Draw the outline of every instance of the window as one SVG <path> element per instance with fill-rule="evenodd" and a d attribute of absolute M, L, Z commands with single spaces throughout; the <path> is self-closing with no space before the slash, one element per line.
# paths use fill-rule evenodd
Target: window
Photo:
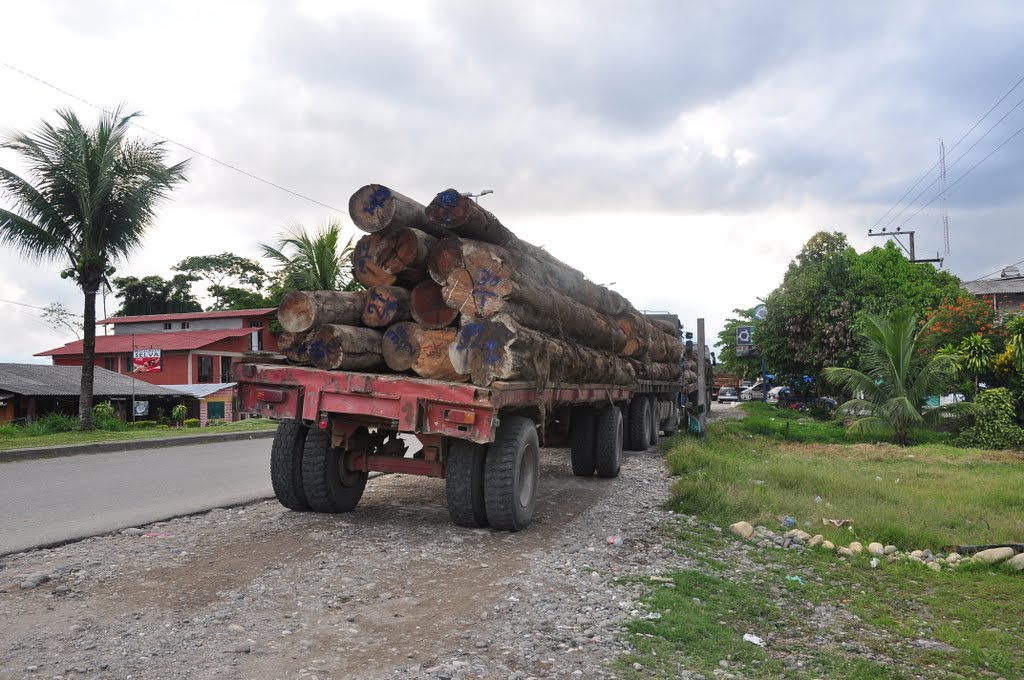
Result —
<path fill-rule="evenodd" d="M 163 329 L 166 330 L 171 330 L 172 328 L 172 323 L 170 322 L 167 322 L 163 323 Z"/>
<path fill-rule="evenodd" d="M 198 356 L 198 383 L 213 383 L 214 379 L 213 372 L 213 356 Z"/>
<path fill-rule="evenodd" d="M 207 419 L 224 419 L 225 415 L 225 402 L 221 401 L 212 401 L 207 403 Z"/>
<path fill-rule="evenodd" d="M 221 371 L 220 382 L 224 383 L 232 381 L 231 371 L 232 357 L 228 356 L 221 356 Z"/>
<path fill-rule="evenodd" d="M 263 321 L 261 320 L 250 320 L 248 324 L 250 328 L 262 328 L 263 326 Z"/>
<path fill-rule="evenodd" d="M 188 329 L 190 325 L 189 322 L 181 322 L 180 327 L 182 329 Z"/>
<path fill-rule="evenodd" d="M 104 361 L 104 368 L 111 371 L 118 372 L 118 357 L 105 357 L 103 361 Z"/>

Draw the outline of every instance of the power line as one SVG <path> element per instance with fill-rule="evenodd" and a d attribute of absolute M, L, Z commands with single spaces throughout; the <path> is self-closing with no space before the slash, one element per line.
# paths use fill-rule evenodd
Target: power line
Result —
<path fill-rule="evenodd" d="M 954 187 L 965 178 L 976 168 L 984 162 L 1023 131 L 1024 133 L 1024 127 L 1020 128 L 984 157 L 972 166 L 966 171 L 943 191 L 938 194 L 927 203 L 923 205 L 914 213 L 900 224 L 899 229 L 900 229 L 929 206 Z"/>
<path fill-rule="evenodd" d="M 312 203 L 336 212 L 349 214 L 347 210 L 338 208 L 283 186 L 270 180 L 263 178 L 237 166 L 218 159 L 199 150 L 139 124 L 133 121 L 129 124 L 143 131 L 224 167 L 257 181 Z M 111 111 L 82 98 L 41 78 L 12 65 L 0 59 L 0 64 L 22 75 L 38 82 L 67 96 L 85 104 L 109 115 Z"/>
<path fill-rule="evenodd" d="M 35 305 L 8 300 L 4 299 L 0 299 L 0 303 L 5 303 L 19 306 L 43 311 L 47 311 L 47 307 L 42 307 Z M 68 315 L 81 317 L 81 314 L 74 314 L 68 311 Z"/>
<path fill-rule="evenodd" d="M 1024 74 L 1014 85 L 965 133 L 949 148 L 950 153 L 985 120 L 1014 90 L 1024 82 Z M 872 229 L 878 226 L 888 215 L 893 210 L 925 179 L 939 166 L 939 162 L 937 162 L 926 171 L 924 175 L 915 182 L 871 227 Z M 897 218 L 893 218 L 890 223 L 896 219 Z"/>
<path fill-rule="evenodd" d="M 1020 260 L 1020 261 L 1007 265 L 976 279 L 970 281 L 966 281 L 962 283 L 972 283 L 986 279 L 990 276 L 1000 273 L 1004 270 L 1010 267 L 1016 266 L 1024 263 L 1024 259 Z"/>

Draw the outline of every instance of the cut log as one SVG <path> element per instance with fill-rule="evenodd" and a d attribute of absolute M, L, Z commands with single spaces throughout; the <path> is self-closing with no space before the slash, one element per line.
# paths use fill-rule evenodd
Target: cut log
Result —
<path fill-rule="evenodd" d="M 485 386 L 496 380 L 513 381 L 528 381 L 543 386 L 565 383 L 627 385 L 636 381 L 632 366 L 612 353 L 594 350 L 569 342 L 558 340 L 524 327 L 506 313 L 487 319 L 463 318 L 456 341 L 448 348 L 454 370 L 463 374 L 469 374 L 474 384 Z"/>
<path fill-rule="evenodd" d="M 431 246 L 437 242 L 435 238 L 419 230 L 410 228 L 400 228 L 363 235 L 357 242 L 352 252 L 353 274 L 357 280 L 365 286 L 370 287 L 377 285 L 392 285 L 398 282 L 410 285 L 425 279 L 428 275 L 426 259 Z"/>
<path fill-rule="evenodd" d="M 382 332 L 373 329 L 335 324 L 326 324 L 317 328 L 309 337 L 309 355 L 311 363 L 318 368 L 330 370 L 373 370 L 383 368 L 385 364 L 382 354 Z"/>
<path fill-rule="evenodd" d="M 366 300 L 361 319 L 364 326 L 376 328 L 384 328 L 398 322 L 402 322 L 411 319 L 410 306 L 410 293 L 407 289 L 396 286 L 373 286 L 366 291 Z"/>
<path fill-rule="evenodd" d="M 323 324 L 359 325 L 366 302 L 365 291 L 352 292 L 332 291 L 297 291 L 286 294 L 282 299 L 278 309 L 278 321 L 285 330 L 295 333 L 306 331 Z"/>
<path fill-rule="evenodd" d="M 408 227 L 418 229 L 437 238 L 443 238 L 451 235 L 447 230 L 434 224 L 427 219 L 425 213 L 425 206 L 381 184 L 369 184 L 356 191 L 351 197 L 349 203 L 349 213 L 356 226 L 364 232 L 372 233 L 392 228 Z"/>
<path fill-rule="evenodd" d="M 405 322 L 393 325 L 385 332 L 383 342 L 383 356 L 390 369 L 397 371 L 411 370 L 423 378 L 448 381 L 466 381 L 470 376 L 461 374 L 454 369 L 449 354 L 449 347 L 454 341 L 458 332 L 456 328 L 434 329 L 427 329 L 415 323 Z"/>
<path fill-rule="evenodd" d="M 645 319 L 654 326 L 665 333 L 675 338 L 679 338 L 679 331 L 674 324 L 669 321 L 662 319 L 653 318 L 647 315 L 643 315 Z"/>
<path fill-rule="evenodd" d="M 683 349 L 681 340 L 662 331 L 639 313 L 628 312 L 616 317 L 616 321 L 626 336 L 625 348 L 621 353 L 626 356 L 645 360 L 649 363 L 678 363 L 682 356 Z"/>
<path fill-rule="evenodd" d="M 411 292 L 410 297 L 411 316 L 418 323 L 426 328 L 433 329 L 439 329 L 453 325 L 459 315 L 459 311 L 447 305 L 442 292 L 442 288 L 432 280 L 427 279 L 416 285 Z"/>
<path fill-rule="evenodd" d="M 679 382 L 684 374 L 682 368 L 678 363 L 674 364 L 664 363 L 648 363 L 631 359 L 627 359 L 628 363 L 633 367 L 637 379 L 658 382 Z"/>
<path fill-rule="evenodd" d="M 449 237 L 436 242 L 431 249 L 427 261 L 430 278 L 440 285 L 444 285 L 448 279 L 449 275 L 463 267 L 462 252 L 462 239 L 455 237 Z"/>
<path fill-rule="evenodd" d="M 284 331 L 279 335 L 278 340 L 279 352 L 282 354 L 291 362 L 298 365 L 310 365 L 309 346 L 309 338 L 311 331 L 297 332 Z"/>

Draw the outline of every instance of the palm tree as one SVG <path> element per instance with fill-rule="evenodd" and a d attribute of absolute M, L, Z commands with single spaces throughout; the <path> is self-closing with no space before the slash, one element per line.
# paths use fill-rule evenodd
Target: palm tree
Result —
<path fill-rule="evenodd" d="M 837 414 L 855 416 L 848 428 L 849 432 L 892 432 L 897 443 L 907 445 L 910 427 L 929 421 L 933 421 L 948 413 L 958 414 L 974 411 L 974 404 L 958 403 L 943 405 L 924 413 L 923 408 L 929 396 L 942 393 L 946 388 L 956 361 L 956 356 L 941 354 L 926 359 L 917 352 L 922 333 L 928 326 L 918 329 L 916 319 L 908 312 L 897 312 L 888 317 L 866 313 L 861 315 L 862 327 L 861 334 L 864 342 L 861 360 L 863 371 L 840 367 L 826 368 L 824 374 L 826 380 L 860 397 L 847 401 L 838 409 Z"/>
<path fill-rule="evenodd" d="M 1004 322 L 1004 327 L 1007 334 L 1007 346 L 1011 348 L 1013 353 L 1013 361 L 1014 367 L 1019 373 L 1024 373 L 1024 315 L 1019 314 L 1011 317 Z"/>
<path fill-rule="evenodd" d="M 979 334 L 972 334 L 964 338 L 959 344 L 957 349 L 960 356 L 960 365 L 965 372 L 974 375 L 974 395 L 978 395 L 980 380 L 980 374 L 991 368 L 994 352 L 991 341 Z"/>
<path fill-rule="evenodd" d="M 13 203 L 13 210 L 0 209 L 0 244 L 9 245 L 30 261 L 55 262 L 62 267 L 61 278 L 72 278 L 84 293 L 83 365 L 79 409 L 80 428 L 91 430 L 96 326 L 95 301 L 97 292 L 113 272 L 113 264 L 126 258 L 140 246 L 143 236 L 153 221 L 155 208 L 178 183 L 185 181 L 186 161 L 168 167 L 163 143 L 127 138 L 128 127 L 139 113 L 123 115 L 120 107 L 102 114 L 95 127 L 87 128 L 71 110 L 57 110 L 61 123 L 56 127 L 44 121 L 33 134 L 11 132 L 0 141 L 0 147 L 17 152 L 27 169 L 26 178 L 0 167 L 0 191 Z"/>
<path fill-rule="evenodd" d="M 287 230 L 275 246 L 260 243 L 264 256 L 279 264 L 280 287 L 285 291 L 304 290 L 359 290 L 362 286 L 352 278 L 350 259 L 353 248 L 352 238 L 339 250 L 341 239 L 341 226 L 333 219 L 311 236 L 304 227 L 295 226 Z"/>

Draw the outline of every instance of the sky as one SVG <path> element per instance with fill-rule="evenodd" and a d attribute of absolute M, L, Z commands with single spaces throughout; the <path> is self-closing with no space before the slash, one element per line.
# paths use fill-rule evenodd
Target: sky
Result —
<path fill-rule="evenodd" d="M 753 307 L 775 287 L 804 242 L 818 230 L 842 231 L 859 252 L 881 243 L 867 229 L 915 229 L 918 257 L 944 256 L 943 267 L 967 282 L 1024 259 L 1019 219 L 1024 207 L 1024 133 L 1024 60 L 1024 4 L 1017 2 L 829 2 L 529 1 L 191 1 L 0 0 L 0 129 L 30 131 L 61 107 L 94 121 L 101 107 L 141 111 L 139 137 L 167 139 L 172 160 L 192 159 L 188 179 L 160 209 L 139 253 L 117 265 L 117 275 L 163 275 L 186 256 L 232 252 L 251 258 L 293 224 L 313 227 L 338 218 L 349 235 L 359 235 L 345 211 L 349 196 L 363 184 L 382 183 L 425 204 L 443 189 L 494 190 L 479 201 L 517 234 L 629 298 L 638 309 L 676 312 L 691 331 L 703 317 L 712 342 L 733 309 Z M 54 263 L 29 262 L 0 245 L 0 361 L 48 361 L 31 355 L 76 339 L 43 323 L 38 309 L 56 301 L 80 313 L 83 296 Z M 938 162 L 940 138 L 946 147 L 949 254 L 944 253 Z M 19 158 L 0 148 L 0 166 L 20 173 Z M 107 314 L 119 306 L 110 295 Z"/>

